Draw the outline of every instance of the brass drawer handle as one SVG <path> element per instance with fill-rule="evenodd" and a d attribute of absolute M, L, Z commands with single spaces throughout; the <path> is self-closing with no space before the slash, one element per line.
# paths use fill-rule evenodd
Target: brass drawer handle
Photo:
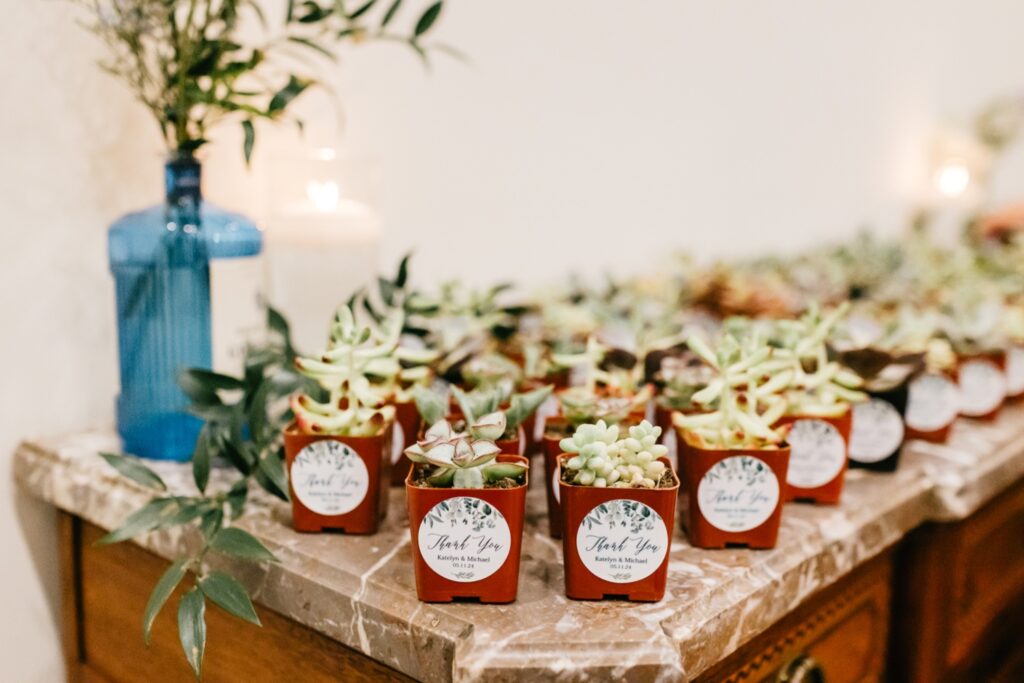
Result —
<path fill-rule="evenodd" d="M 780 669 L 776 677 L 776 683 L 825 683 L 825 672 L 821 665 L 812 657 L 806 654 L 800 654 Z"/>

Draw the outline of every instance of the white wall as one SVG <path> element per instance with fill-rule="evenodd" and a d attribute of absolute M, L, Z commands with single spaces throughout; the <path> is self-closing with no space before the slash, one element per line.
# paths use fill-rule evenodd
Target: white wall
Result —
<path fill-rule="evenodd" d="M 380 167 L 379 208 L 386 220 L 385 264 L 413 245 L 420 249 L 415 269 L 421 282 L 459 275 L 478 282 L 504 276 L 540 283 L 572 270 L 639 269 L 672 245 L 710 254 L 777 249 L 837 237 L 867 221 L 895 231 L 920 191 L 928 142 L 936 124 L 967 118 L 991 95 L 1024 90 L 1024 4 L 1008 0 L 969 3 L 950 0 L 844 3 L 817 0 L 629 3 L 588 0 L 452 0 L 435 35 L 471 56 L 469 65 L 440 56 L 427 76 L 413 56 L 390 45 L 346 50 L 338 86 L 345 109 L 348 150 Z M 123 90 L 91 65 L 100 50 L 60 2 L 2 0 L 4 22 L 0 23 L 0 299 L 4 371 L 0 423 L 0 466 L 9 471 L 9 454 L 20 437 L 110 422 L 116 381 L 112 289 L 104 261 L 105 225 L 120 213 L 159 199 L 160 151 L 155 130 Z M 0 545 L 6 552 L 0 584 L 0 649 L 7 681 L 50 681 L 60 678 L 53 514 L 17 493 L 6 473 L 0 476 Z M 223 203 L 263 216 L 260 164 L 247 176 L 240 168 L 235 130 L 209 151 L 207 193 Z M 333 118 L 322 98 L 311 98 L 305 110 L 314 134 L 324 134 Z M 1004 197 L 1022 194 L 1019 153 L 999 183 Z M 263 153 L 290 138 L 277 132 L 263 138 Z"/>

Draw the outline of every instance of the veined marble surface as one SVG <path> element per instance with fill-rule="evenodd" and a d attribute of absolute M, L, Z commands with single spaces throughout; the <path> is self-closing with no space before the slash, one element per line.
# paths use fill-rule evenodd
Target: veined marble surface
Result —
<path fill-rule="evenodd" d="M 424 604 L 416 599 L 404 491 L 393 489 L 389 517 L 375 536 L 303 535 L 290 530 L 290 506 L 265 495 L 251 495 L 250 512 L 240 524 L 263 540 L 282 563 L 236 566 L 259 603 L 414 677 L 430 681 L 581 680 L 623 678 L 633 681 L 677 681 L 694 677 L 776 622 L 816 591 L 832 583 L 925 521 L 963 519 L 1024 475 L 1024 406 L 1007 407 L 995 424 L 960 420 L 948 445 L 909 444 L 896 474 L 850 470 L 840 506 L 786 505 L 778 545 L 774 550 L 699 550 L 690 546 L 676 524 L 665 599 L 659 603 L 577 602 L 564 598 L 560 543 L 548 537 L 543 482 L 534 480 L 529 497 L 518 600 L 511 605 Z M 102 527 L 114 528 L 147 500 L 149 492 L 117 474 L 96 453 L 119 448 L 118 439 L 108 431 L 23 442 L 14 461 L 15 478 L 33 495 Z M 166 558 L 173 558 L 196 536 L 160 530 L 140 539 L 143 546 Z M 153 463 L 173 492 L 194 492 L 188 465 Z M 226 471 L 214 472 L 211 487 L 224 482 Z"/>

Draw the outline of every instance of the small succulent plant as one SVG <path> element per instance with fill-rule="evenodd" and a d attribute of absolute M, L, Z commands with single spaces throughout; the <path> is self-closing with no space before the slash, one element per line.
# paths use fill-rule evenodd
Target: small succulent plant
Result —
<path fill-rule="evenodd" d="M 716 371 L 716 377 L 703 389 L 693 395 L 693 401 L 707 412 L 685 415 L 677 412 L 673 416 L 673 423 L 685 431 L 695 445 L 706 448 L 774 448 L 784 440 L 786 429 L 774 426 L 786 412 L 787 404 L 785 393 L 789 388 L 794 376 L 791 361 L 773 358 L 773 350 L 758 333 L 740 340 L 731 334 L 724 334 L 713 351 L 699 336 L 688 339 L 689 348 Z"/>
<path fill-rule="evenodd" d="M 472 488 L 477 489 L 506 478 L 517 479 L 527 471 L 528 465 L 524 463 L 511 463 L 495 462 L 500 450 L 494 441 L 505 431 L 505 415 L 499 412 L 469 426 L 467 432 L 456 432 L 448 421 L 441 420 L 432 425 L 424 434 L 424 439 L 406 449 L 404 453 L 412 462 L 431 465 L 435 468 L 427 478 L 427 483 L 434 487 Z"/>
<path fill-rule="evenodd" d="M 714 378 L 715 374 L 714 370 L 693 353 L 683 357 L 668 357 L 663 359 L 654 379 L 659 388 L 658 399 L 659 404 L 667 408 L 677 410 L 690 410 L 696 407 L 693 401 L 693 396 L 708 385 Z"/>
<path fill-rule="evenodd" d="M 389 392 L 381 383 L 399 374 L 401 369 L 396 353 L 402 325 L 401 313 L 392 313 L 381 328 L 358 323 L 351 307 L 347 305 L 339 309 L 332 324 L 329 345 L 319 358 L 295 358 L 295 365 L 300 373 L 318 381 L 328 393 L 328 401 L 322 404 L 305 393 L 292 396 L 290 404 L 300 430 L 306 433 L 357 436 L 375 435 L 394 415 L 394 408 L 386 404 Z"/>
<path fill-rule="evenodd" d="M 553 386 L 545 386 L 535 390 L 511 395 L 508 400 L 510 406 L 502 411 L 501 406 L 505 399 L 505 394 L 496 389 L 479 389 L 468 392 L 463 391 L 454 386 L 451 390 L 463 414 L 463 418 L 471 432 L 490 435 L 487 437 L 497 440 L 516 438 L 520 426 L 551 394 Z M 419 388 L 415 393 L 416 404 L 426 424 L 434 424 L 444 419 L 447 412 L 447 405 L 444 399 L 435 392 Z M 501 431 L 495 431 L 500 424 Z"/>
<path fill-rule="evenodd" d="M 552 353 L 552 361 L 556 366 L 581 371 L 585 379 L 584 384 L 567 389 L 558 395 L 563 415 L 572 426 L 603 420 L 607 423 L 617 423 L 626 419 L 635 409 L 646 404 L 652 394 L 651 386 L 645 384 L 637 393 L 630 390 L 637 383 L 631 380 L 626 388 L 622 386 L 621 375 L 602 369 L 602 363 L 611 350 L 592 336 L 587 339 L 586 349 L 578 353 Z"/>
<path fill-rule="evenodd" d="M 668 468 L 660 459 L 667 454 L 667 447 L 657 444 L 662 428 L 653 426 L 645 420 L 641 424 L 629 428 L 626 436 L 620 438 L 621 428 L 617 425 L 608 425 L 603 421 L 578 426 L 572 437 L 561 439 L 560 446 L 564 453 L 576 455 L 563 462 L 572 483 L 584 486 L 628 488 L 656 488 Z"/>
<path fill-rule="evenodd" d="M 780 346 L 774 353 L 774 357 L 789 360 L 792 372 L 790 386 L 787 392 L 788 413 L 795 415 L 822 417 L 835 417 L 846 411 L 849 404 L 866 400 L 867 396 L 858 389 L 864 384 L 860 376 L 828 357 L 827 342 L 835 326 L 849 310 L 849 303 L 844 303 L 824 316 L 815 304 L 800 319 L 775 321 L 775 338 Z"/>

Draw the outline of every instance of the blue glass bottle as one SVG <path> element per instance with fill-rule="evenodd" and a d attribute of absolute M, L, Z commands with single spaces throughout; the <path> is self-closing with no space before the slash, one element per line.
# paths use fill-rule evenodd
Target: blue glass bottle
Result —
<path fill-rule="evenodd" d="M 201 166 L 191 154 L 178 154 L 165 165 L 166 203 L 124 216 L 111 226 L 108 234 L 109 264 L 115 279 L 121 388 L 117 401 L 117 424 L 126 452 L 153 459 L 189 461 L 202 422 L 185 412 L 189 401 L 176 382 L 180 370 L 191 367 L 211 368 L 212 356 L 210 269 L 214 260 L 259 255 L 263 240 L 258 228 L 242 216 L 225 212 L 202 201 L 200 188 Z"/>

